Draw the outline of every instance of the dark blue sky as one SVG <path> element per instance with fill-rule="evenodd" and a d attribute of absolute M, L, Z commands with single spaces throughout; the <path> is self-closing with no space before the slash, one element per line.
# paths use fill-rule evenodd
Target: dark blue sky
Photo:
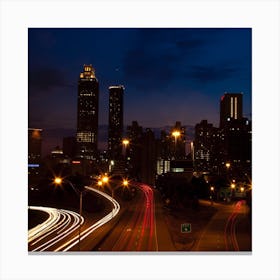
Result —
<path fill-rule="evenodd" d="M 45 29 L 31 28 L 28 33 L 29 113 L 29 127 L 38 127 L 48 131 L 61 131 L 62 136 L 68 131 L 74 131 L 76 127 L 77 103 L 77 83 L 84 64 L 92 64 L 95 69 L 100 87 L 100 101 L 99 124 L 106 125 L 108 121 L 108 86 L 116 84 L 125 85 L 124 112 L 124 121 L 126 125 L 135 120 L 144 127 L 159 127 L 167 125 L 174 125 L 177 120 L 186 125 L 194 125 L 204 118 L 218 127 L 219 119 L 219 101 L 224 92 L 243 92 L 243 108 L 244 116 L 251 118 L 251 29 L 243 28 L 145 28 L 137 28 L 57 29 Z M 61 145 L 61 138 L 56 142 Z"/>

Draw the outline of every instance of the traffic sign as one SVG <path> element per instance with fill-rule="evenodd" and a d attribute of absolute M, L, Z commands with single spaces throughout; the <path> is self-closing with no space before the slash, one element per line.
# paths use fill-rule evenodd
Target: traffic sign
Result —
<path fill-rule="evenodd" d="M 183 223 L 185 224 L 181 224 L 181 232 L 184 233 L 190 233 L 191 231 L 191 223 Z"/>

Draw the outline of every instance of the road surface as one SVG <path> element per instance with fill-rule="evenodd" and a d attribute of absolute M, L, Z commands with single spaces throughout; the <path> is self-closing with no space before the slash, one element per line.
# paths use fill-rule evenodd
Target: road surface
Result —
<path fill-rule="evenodd" d="M 99 220 L 92 222 L 85 222 L 85 219 L 78 214 L 72 211 L 61 209 L 57 209 L 46 207 L 37 207 L 29 206 L 31 210 L 43 211 L 48 213 L 49 217 L 46 221 L 29 230 L 28 233 L 28 250 L 33 252 L 40 251 L 67 251 L 71 250 L 78 251 L 81 249 L 80 245 L 85 243 L 84 239 L 92 239 L 92 233 L 97 229 L 111 220 L 119 213 L 120 207 L 119 203 L 107 194 L 91 187 L 87 187 L 87 190 L 95 192 L 101 195 L 112 203 L 112 210 Z"/>
<path fill-rule="evenodd" d="M 251 251 L 251 226 L 249 217 L 248 212 L 248 208 L 244 200 L 229 204 L 224 204 L 216 203 L 212 206 L 217 207 L 218 211 L 212 218 L 205 228 L 200 238 L 194 247 L 194 251 Z"/>

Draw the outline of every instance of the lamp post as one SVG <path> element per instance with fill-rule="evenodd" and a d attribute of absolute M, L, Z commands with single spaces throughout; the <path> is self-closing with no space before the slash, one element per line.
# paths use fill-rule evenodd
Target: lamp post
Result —
<path fill-rule="evenodd" d="M 235 187 L 236 186 L 234 182 L 231 184 L 231 199 L 233 199 L 233 198 Z"/>
<path fill-rule="evenodd" d="M 213 205 L 213 202 L 214 190 L 215 189 L 214 186 L 211 186 L 210 189 L 210 193 L 211 205 Z"/>
<path fill-rule="evenodd" d="M 124 187 L 128 187 L 128 180 L 124 179 L 123 181 L 123 185 Z"/>
<path fill-rule="evenodd" d="M 122 140 L 123 148 L 123 154 L 125 166 L 125 171 L 127 168 L 127 147 L 130 143 L 128 139 L 124 139 Z"/>
<path fill-rule="evenodd" d="M 69 183 L 72 188 L 79 197 L 79 213 L 80 217 L 79 228 L 79 252 L 80 250 L 80 244 L 81 230 L 81 226 L 82 218 L 81 220 L 82 214 L 82 212 L 83 194 L 85 190 L 79 191 L 75 188 L 71 181 L 67 180 L 68 179 L 63 179 L 60 177 L 55 177 L 54 180 L 53 179 L 55 185 L 62 185 L 63 181 Z M 84 187 L 85 189 L 85 186 Z"/>
<path fill-rule="evenodd" d="M 172 137 L 173 135 L 175 139 L 174 143 L 175 141 L 174 153 L 174 157 L 176 160 L 176 156 L 177 144 L 177 138 L 181 135 L 180 131 L 176 130 L 172 132 Z"/>
<path fill-rule="evenodd" d="M 124 146 L 126 152 L 126 149 L 129 144 L 129 140 L 127 139 L 123 139 L 122 143 Z"/>

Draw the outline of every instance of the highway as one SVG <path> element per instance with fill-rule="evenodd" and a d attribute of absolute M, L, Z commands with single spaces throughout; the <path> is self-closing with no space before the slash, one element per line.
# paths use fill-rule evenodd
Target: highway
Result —
<path fill-rule="evenodd" d="M 33 252 L 40 251 L 53 251 L 57 252 L 60 251 L 79 250 L 80 242 L 90 236 L 95 230 L 111 220 L 120 212 L 120 206 L 118 202 L 105 193 L 92 187 L 85 187 L 90 191 L 96 192 L 112 203 L 112 210 L 102 218 L 90 224 L 88 222 L 82 229 L 82 225 L 85 223 L 85 219 L 78 214 L 72 211 L 61 209 L 56 209 L 48 207 L 29 206 L 30 210 L 42 211 L 46 212 L 49 216 L 47 220 L 28 231 L 28 250 Z"/>
<path fill-rule="evenodd" d="M 126 205 L 126 208 L 123 212 L 118 222 L 117 226 L 113 227 L 109 234 L 94 250 L 103 251 L 158 251 L 158 245 L 156 221 L 155 214 L 154 191 L 150 186 L 141 183 L 133 182 L 132 184 L 138 188 L 138 195 L 134 198 L 133 203 Z"/>
<path fill-rule="evenodd" d="M 244 226 L 248 218 L 247 214 L 248 208 L 245 203 L 245 201 L 241 200 L 229 205 L 227 204 L 215 203 L 214 206 L 219 210 L 212 218 L 206 226 L 201 236 L 194 247 L 194 251 L 251 251 L 251 232 L 248 228 Z"/>

